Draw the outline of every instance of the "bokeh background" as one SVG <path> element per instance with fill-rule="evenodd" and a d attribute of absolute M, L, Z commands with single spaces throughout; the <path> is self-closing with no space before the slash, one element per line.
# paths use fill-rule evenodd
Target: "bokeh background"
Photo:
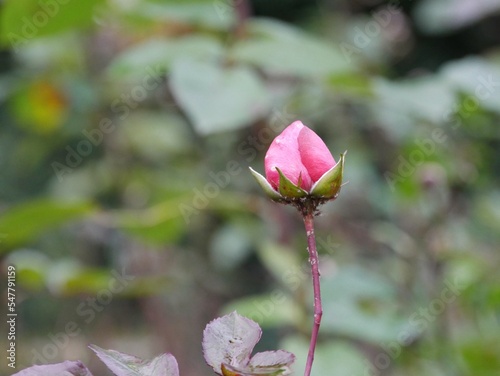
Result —
<path fill-rule="evenodd" d="M 317 376 L 412 375 L 494 376 L 500 374 L 500 0 L 424 0 L 420 1 L 340 0 L 206 0 L 175 1 L 133 0 L 9 0 L 1 4 L 0 99 L 0 229 L 2 308 L 7 306 L 7 266 L 16 266 L 17 371 L 34 363 L 54 363 L 67 359 L 80 359 L 97 375 L 110 375 L 86 346 L 91 343 L 148 358 L 167 351 L 177 356 L 182 376 L 211 375 L 201 356 L 202 330 L 211 319 L 235 309 L 260 323 L 265 332 L 257 350 L 283 348 L 297 353 L 297 374 L 302 374 L 312 320 L 312 303 L 305 235 L 299 213 L 266 200 L 248 171 L 248 165 L 262 172 L 264 153 L 275 135 L 298 118 L 321 135 L 336 158 L 346 150 L 345 185 L 337 201 L 326 204 L 316 222 L 323 284 L 324 316 L 313 374 Z M 13 373 L 2 356 L 0 374 Z M 8 349 L 6 336 L 1 335 L 1 348 Z"/>

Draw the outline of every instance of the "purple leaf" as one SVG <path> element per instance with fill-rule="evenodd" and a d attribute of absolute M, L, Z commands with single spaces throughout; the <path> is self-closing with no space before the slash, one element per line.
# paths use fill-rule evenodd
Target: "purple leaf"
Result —
<path fill-rule="evenodd" d="M 25 369 L 12 375 L 13 376 L 92 376 L 89 370 L 79 361 L 66 361 L 61 363 L 45 365 L 36 365 Z"/>
<path fill-rule="evenodd" d="M 294 361 L 296 357 L 292 354 L 282 350 L 257 353 L 251 359 L 250 357 L 253 349 L 261 337 L 262 332 L 258 324 L 234 312 L 230 314 L 214 320 L 208 324 L 204 332 L 203 345 L 204 354 L 207 364 L 211 366 L 217 374 L 227 376 L 247 376 L 266 375 L 270 376 L 287 375 L 291 374 L 290 366 Z"/>
<path fill-rule="evenodd" d="M 235 367 L 228 366 L 223 364 L 222 367 L 222 376 L 282 376 L 291 375 L 292 373 L 291 369 L 287 366 L 279 367 L 267 367 L 257 368 L 249 367 L 242 369 Z"/>
<path fill-rule="evenodd" d="M 282 350 L 278 350 L 276 351 L 268 351 L 257 353 L 252 357 L 249 363 L 249 366 L 254 368 L 273 367 L 275 368 L 286 367 L 290 365 L 295 361 L 295 357 L 292 353 Z"/>
<path fill-rule="evenodd" d="M 222 375 L 221 365 L 224 364 L 232 366 L 247 365 L 250 359 L 251 352 L 260 339 L 262 332 L 258 324 L 232 311 L 232 313 L 216 319 L 209 323 L 206 327 L 203 334 L 203 351 L 206 362 L 212 367 L 217 374 Z"/>
<path fill-rule="evenodd" d="M 113 350 L 105 350 L 95 345 L 90 345 L 90 347 L 107 367 L 117 376 L 179 376 L 178 364 L 174 356 L 170 354 L 163 354 L 149 361 L 144 360 L 140 358 Z"/>
<path fill-rule="evenodd" d="M 222 367 L 223 376 L 279 376 L 291 375 L 292 371 L 290 367 L 295 360 L 295 356 L 291 353 L 281 350 L 276 351 L 268 351 L 255 354 L 250 360 L 250 361 L 246 367 L 235 367 L 223 364 Z"/>

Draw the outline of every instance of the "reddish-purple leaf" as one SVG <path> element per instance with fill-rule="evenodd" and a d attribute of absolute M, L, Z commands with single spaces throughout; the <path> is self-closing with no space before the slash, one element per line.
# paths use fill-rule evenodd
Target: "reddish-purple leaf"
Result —
<path fill-rule="evenodd" d="M 261 337 L 262 332 L 258 324 L 251 320 L 233 312 L 233 313 L 214 320 L 208 324 L 204 332 L 203 345 L 204 354 L 207 364 L 211 366 L 217 374 L 227 376 L 250 376 L 265 375 L 270 376 L 287 375 L 291 374 L 290 366 L 295 361 L 295 356 L 288 352 L 281 350 L 264 352 L 255 354 L 252 358 L 250 357 L 253 349 Z"/>
<path fill-rule="evenodd" d="M 277 351 L 269 351 L 257 353 L 251 358 L 249 363 L 244 367 L 235 367 L 223 364 L 222 369 L 223 376 L 282 376 L 289 375 L 293 372 L 290 367 L 295 360 L 295 356 L 287 351 L 279 350 Z"/>
<path fill-rule="evenodd" d="M 295 361 L 295 357 L 292 353 L 282 350 L 275 351 L 268 351 L 257 353 L 252 357 L 248 365 L 253 368 L 262 368 L 266 367 L 269 368 L 273 368 L 287 367 L 291 365 Z"/>
<path fill-rule="evenodd" d="M 25 369 L 12 375 L 13 376 L 92 376 L 91 372 L 79 361 L 66 361 L 61 363 L 44 365 L 36 365 Z"/>
<path fill-rule="evenodd" d="M 178 364 L 174 356 L 170 354 L 163 354 L 149 361 L 113 350 L 105 350 L 95 345 L 90 345 L 90 347 L 96 354 L 116 376 L 179 376 Z"/>
<path fill-rule="evenodd" d="M 222 374 L 221 365 L 224 364 L 236 366 L 248 364 L 253 349 L 260 339 L 262 332 L 258 324 L 251 320 L 240 315 L 233 311 L 231 314 L 216 319 L 209 323 L 206 327 L 203 334 L 203 351 L 206 362 L 220 375 Z"/>

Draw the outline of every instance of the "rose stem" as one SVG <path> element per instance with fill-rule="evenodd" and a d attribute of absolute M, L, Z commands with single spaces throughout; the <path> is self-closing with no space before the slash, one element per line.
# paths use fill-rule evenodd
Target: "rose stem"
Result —
<path fill-rule="evenodd" d="M 314 231 L 314 223 L 313 219 L 314 215 L 311 211 L 304 214 L 303 218 L 307 236 L 309 259 L 311 265 L 314 296 L 314 322 L 312 330 L 311 338 L 307 361 L 304 376 L 309 376 L 311 372 L 315 349 L 322 315 L 322 307 L 320 287 L 320 275 L 318 262 L 318 256 Z"/>

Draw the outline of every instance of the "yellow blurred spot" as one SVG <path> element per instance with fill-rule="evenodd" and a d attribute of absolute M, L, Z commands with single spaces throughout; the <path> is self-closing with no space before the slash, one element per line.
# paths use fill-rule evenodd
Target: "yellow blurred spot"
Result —
<path fill-rule="evenodd" d="M 25 128 L 29 128 L 39 133 L 48 134 L 61 127 L 62 123 L 66 119 L 68 106 L 68 101 L 64 94 L 56 87 L 48 81 L 43 80 L 35 82 L 28 87 L 27 90 L 19 94 L 15 100 L 14 106 L 16 114 L 21 123 Z"/>

